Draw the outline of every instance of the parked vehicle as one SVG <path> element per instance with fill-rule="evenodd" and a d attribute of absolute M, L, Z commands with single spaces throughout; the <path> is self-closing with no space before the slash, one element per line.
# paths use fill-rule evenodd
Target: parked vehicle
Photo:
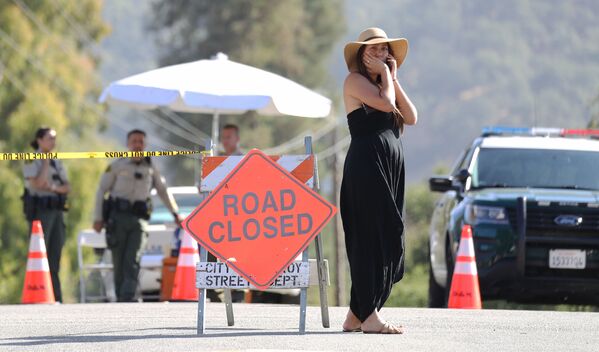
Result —
<path fill-rule="evenodd" d="M 168 192 L 173 195 L 177 204 L 179 207 L 179 213 L 183 219 L 188 216 L 203 200 L 203 195 L 199 193 L 197 187 L 185 186 L 180 187 L 168 187 Z M 152 198 L 153 210 L 149 222 L 150 225 L 159 224 L 170 225 L 174 225 L 173 215 L 171 213 L 161 201 L 155 190 L 152 190 Z"/>
<path fill-rule="evenodd" d="M 482 299 L 504 299 L 517 302 L 548 303 L 599 304 L 599 139 L 599 130 L 573 130 L 542 128 L 510 128 L 488 127 L 466 149 L 457 160 L 449 176 L 436 176 L 429 179 L 431 191 L 443 193 L 436 204 L 430 227 L 430 259 L 429 304 L 432 308 L 445 306 L 455 261 L 462 225 L 472 225 L 476 258 Z"/>

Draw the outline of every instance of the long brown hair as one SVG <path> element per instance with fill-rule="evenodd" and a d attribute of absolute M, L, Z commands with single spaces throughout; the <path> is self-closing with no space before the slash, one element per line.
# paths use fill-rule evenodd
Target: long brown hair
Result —
<path fill-rule="evenodd" d="M 358 73 L 362 75 L 368 79 L 368 81 L 379 88 L 379 96 L 381 95 L 382 89 L 382 79 L 380 75 L 376 76 L 378 77 L 374 81 L 368 73 L 366 66 L 363 61 L 363 57 L 367 44 L 363 44 L 358 50 L 357 55 Z M 392 112 L 396 126 L 400 128 L 403 133 L 404 126 L 403 117 L 401 113 L 394 102 L 394 109 Z M 388 51 L 391 56 L 395 56 L 390 45 L 387 44 L 388 48 Z"/>

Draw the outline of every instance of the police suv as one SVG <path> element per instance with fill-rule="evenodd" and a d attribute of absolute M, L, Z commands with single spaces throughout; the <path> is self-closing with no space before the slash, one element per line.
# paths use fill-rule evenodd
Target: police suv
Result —
<path fill-rule="evenodd" d="M 429 184 L 431 191 L 443 193 L 436 203 L 430 226 L 430 256 L 429 307 L 444 307 L 446 303 L 462 227 L 468 225 L 472 226 L 476 260 L 482 299 L 504 299 L 516 302 L 539 303 L 599 304 L 599 139 L 599 130 L 575 130 L 548 128 L 516 128 L 493 127 L 484 129 L 482 134 L 460 156 L 449 176 L 430 177 Z"/>

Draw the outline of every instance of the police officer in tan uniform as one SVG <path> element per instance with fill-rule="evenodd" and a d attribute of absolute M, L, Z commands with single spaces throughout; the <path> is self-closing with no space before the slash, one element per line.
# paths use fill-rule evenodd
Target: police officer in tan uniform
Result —
<path fill-rule="evenodd" d="M 29 223 L 31 232 L 31 224 L 33 220 L 40 220 L 44 234 L 44 237 L 55 300 L 62 303 L 61 287 L 59 276 L 61 253 L 65 240 L 65 226 L 63 213 L 66 209 L 66 196 L 70 192 L 70 188 L 65 168 L 60 160 L 45 160 L 28 160 L 23 167 L 23 172 L 25 179 L 25 191 L 23 197 L 25 215 Z M 50 128 L 44 127 L 38 129 L 33 140 L 30 145 L 39 153 L 48 153 L 54 149 L 56 142 L 56 131 Z"/>
<path fill-rule="evenodd" d="M 118 301 L 123 302 L 133 301 L 138 283 L 139 265 L 146 238 L 146 225 L 151 213 L 150 194 L 152 188 L 156 188 L 158 194 L 163 202 L 172 213 L 176 223 L 180 226 L 182 220 L 178 214 L 178 206 L 173 198 L 167 191 L 166 185 L 158 170 L 151 162 L 150 158 L 125 158 L 117 160 L 110 164 L 101 179 L 96 198 L 94 229 L 99 233 L 104 226 L 106 230 L 107 245 L 111 249 L 114 269 L 114 277 L 116 294 Z M 130 151 L 145 151 L 145 132 L 141 130 L 131 130 L 127 136 L 127 146 Z"/>

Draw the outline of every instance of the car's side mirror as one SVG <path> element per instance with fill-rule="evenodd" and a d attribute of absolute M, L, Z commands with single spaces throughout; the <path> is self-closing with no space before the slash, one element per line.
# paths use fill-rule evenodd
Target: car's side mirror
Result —
<path fill-rule="evenodd" d="M 449 176 L 434 176 L 430 178 L 429 179 L 429 189 L 434 192 L 444 192 L 455 189 L 453 185 L 453 177 Z"/>
<path fill-rule="evenodd" d="M 471 176 L 470 172 L 466 169 L 461 169 L 457 174 L 453 176 L 453 179 L 457 181 L 464 186 L 466 186 L 465 185 L 467 181 Z"/>

